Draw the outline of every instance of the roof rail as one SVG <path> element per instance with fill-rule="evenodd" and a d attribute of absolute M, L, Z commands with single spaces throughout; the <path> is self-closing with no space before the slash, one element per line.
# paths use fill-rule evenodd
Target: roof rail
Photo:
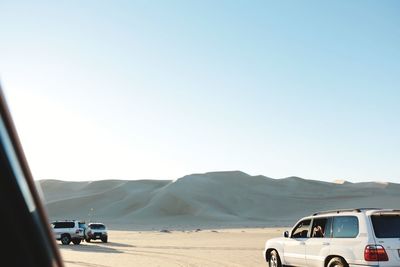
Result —
<path fill-rule="evenodd" d="M 312 216 L 320 215 L 322 214 L 335 213 L 350 212 L 357 212 L 357 213 L 368 210 L 381 210 L 381 208 L 356 208 L 354 209 L 346 209 L 330 210 L 318 212 L 312 214 Z"/>
<path fill-rule="evenodd" d="M 382 209 L 378 210 L 372 213 L 374 215 L 384 215 L 393 213 L 397 214 L 400 213 L 400 210 L 398 209 Z"/>

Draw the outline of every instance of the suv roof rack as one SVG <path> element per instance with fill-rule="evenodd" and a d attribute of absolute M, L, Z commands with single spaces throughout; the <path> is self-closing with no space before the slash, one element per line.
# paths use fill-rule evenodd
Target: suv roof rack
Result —
<path fill-rule="evenodd" d="M 312 216 L 320 215 L 322 214 L 335 213 L 350 212 L 355 212 L 359 213 L 363 211 L 372 210 L 381 210 L 381 208 L 357 208 L 353 209 L 346 209 L 330 210 L 318 212 L 312 214 Z"/>
<path fill-rule="evenodd" d="M 381 215 L 385 214 L 396 213 L 396 214 L 400 213 L 400 210 L 398 209 L 381 209 L 379 210 L 378 210 L 372 213 L 374 215 Z"/>
<path fill-rule="evenodd" d="M 75 222 L 82 223 L 86 224 L 86 221 L 82 220 L 71 219 L 67 219 L 65 220 L 55 220 L 51 221 L 51 223 L 64 222 Z"/>

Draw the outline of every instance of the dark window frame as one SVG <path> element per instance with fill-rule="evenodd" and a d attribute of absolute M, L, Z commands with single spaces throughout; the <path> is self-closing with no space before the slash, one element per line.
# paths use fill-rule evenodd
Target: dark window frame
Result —
<path fill-rule="evenodd" d="M 55 242 L 54 235 L 49 224 L 49 219 L 40 198 L 27 162 L 6 102 L 0 85 L 0 170 L 1 174 L 0 185 L 0 213 L 8 220 L 3 220 L 0 224 L 2 229 L 7 229 L 3 236 L 8 245 L 2 252 L 6 255 L 14 255 L 16 246 L 18 249 L 18 257 L 6 257 L 5 259 L 9 261 L 10 266 L 60 267 L 64 266 L 58 247 Z"/>

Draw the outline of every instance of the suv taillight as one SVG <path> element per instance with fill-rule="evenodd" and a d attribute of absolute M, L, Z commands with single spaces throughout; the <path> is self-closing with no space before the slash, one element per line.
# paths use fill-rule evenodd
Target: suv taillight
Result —
<path fill-rule="evenodd" d="M 364 253 L 364 257 L 365 261 L 388 261 L 388 256 L 383 246 L 374 244 L 376 245 L 367 245 L 365 248 Z"/>

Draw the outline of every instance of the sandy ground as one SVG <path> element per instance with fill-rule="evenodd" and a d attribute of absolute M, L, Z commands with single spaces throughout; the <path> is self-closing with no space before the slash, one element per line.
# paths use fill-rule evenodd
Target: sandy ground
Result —
<path fill-rule="evenodd" d="M 173 231 L 169 233 L 164 233 L 152 231 L 109 231 L 109 243 L 103 243 L 96 241 L 89 243 L 84 242 L 79 245 L 71 245 L 65 246 L 58 244 L 67 267 L 81 266 L 86 267 L 102 267 L 111 266 L 115 267 L 138 266 L 249 266 L 266 266 L 262 257 L 262 253 L 265 241 L 273 237 L 281 236 L 285 229 L 279 228 L 247 229 L 225 229 L 193 231 Z"/>

